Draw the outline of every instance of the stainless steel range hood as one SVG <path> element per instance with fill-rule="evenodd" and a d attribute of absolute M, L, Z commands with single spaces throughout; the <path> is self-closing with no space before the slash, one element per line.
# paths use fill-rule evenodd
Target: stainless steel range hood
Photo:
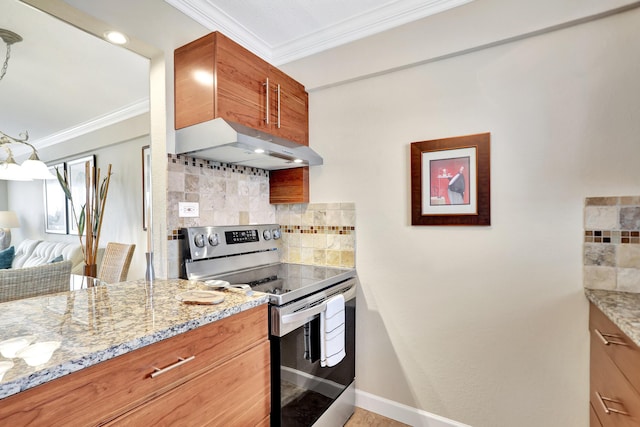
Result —
<path fill-rule="evenodd" d="M 286 169 L 299 167 L 321 165 L 323 161 L 322 157 L 308 147 L 252 129 L 248 127 L 217 118 L 212 120 L 183 128 L 176 131 L 176 154 L 187 154 L 197 158 L 270 170 Z"/>

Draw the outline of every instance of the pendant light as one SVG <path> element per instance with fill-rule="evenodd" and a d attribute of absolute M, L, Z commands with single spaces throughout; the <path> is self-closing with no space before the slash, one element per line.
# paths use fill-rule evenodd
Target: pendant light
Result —
<path fill-rule="evenodd" d="M 49 172 L 48 167 L 39 159 L 36 148 L 31 144 L 27 142 L 29 136 L 27 132 L 21 134 L 16 138 L 8 135 L 0 130 L 0 146 L 5 149 L 8 157 L 4 160 L 0 161 L 0 180 L 14 180 L 23 181 L 35 179 L 56 179 L 55 175 Z M 10 57 L 12 44 L 22 41 L 22 37 L 12 31 L 0 28 L 0 37 L 6 45 L 6 53 L 4 62 L 0 71 L 0 81 L 3 79 L 7 71 Z M 28 146 L 32 151 L 28 160 L 19 165 L 15 162 L 10 146 L 13 144 L 19 144 Z"/>

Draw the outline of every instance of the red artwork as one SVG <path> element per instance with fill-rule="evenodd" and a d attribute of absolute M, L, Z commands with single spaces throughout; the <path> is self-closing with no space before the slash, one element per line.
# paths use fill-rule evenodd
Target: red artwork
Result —
<path fill-rule="evenodd" d="M 430 204 L 435 205 L 470 204 L 469 179 L 469 171 L 470 157 L 458 157 L 446 159 L 432 160 L 429 162 L 430 184 L 431 182 L 430 196 Z"/>

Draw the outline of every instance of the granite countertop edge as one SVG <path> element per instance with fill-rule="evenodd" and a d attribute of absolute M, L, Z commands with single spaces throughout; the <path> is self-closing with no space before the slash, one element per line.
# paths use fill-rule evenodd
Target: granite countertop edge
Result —
<path fill-rule="evenodd" d="M 0 381 L 0 400 L 5 398 L 53 380 L 89 367 L 141 348 L 178 335 L 256 307 L 268 303 L 268 294 L 255 293 L 252 298 L 225 308 L 202 314 L 197 314 L 192 318 L 171 325 L 114 345 L 84 354 L 79 357 L 71 357 L 59 363 L 48 365 L 9 381 Z"/>
<path fill-rule="evenodd" d="M 599 309 L 638 346 L 640 347 L 640 293 L 626 292 L 610 290 L 589 289 L 585 287 L 585 296 Z"/>

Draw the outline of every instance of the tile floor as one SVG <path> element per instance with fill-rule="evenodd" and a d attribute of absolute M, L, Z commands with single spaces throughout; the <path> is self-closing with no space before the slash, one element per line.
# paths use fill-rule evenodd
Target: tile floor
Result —
<path fill-rule="evenodd" d="M 344 427 L 410 427 L 409 425 L 402 423 L 372 412 L 356 407 L 353 415 L 347 422 Z"/>

